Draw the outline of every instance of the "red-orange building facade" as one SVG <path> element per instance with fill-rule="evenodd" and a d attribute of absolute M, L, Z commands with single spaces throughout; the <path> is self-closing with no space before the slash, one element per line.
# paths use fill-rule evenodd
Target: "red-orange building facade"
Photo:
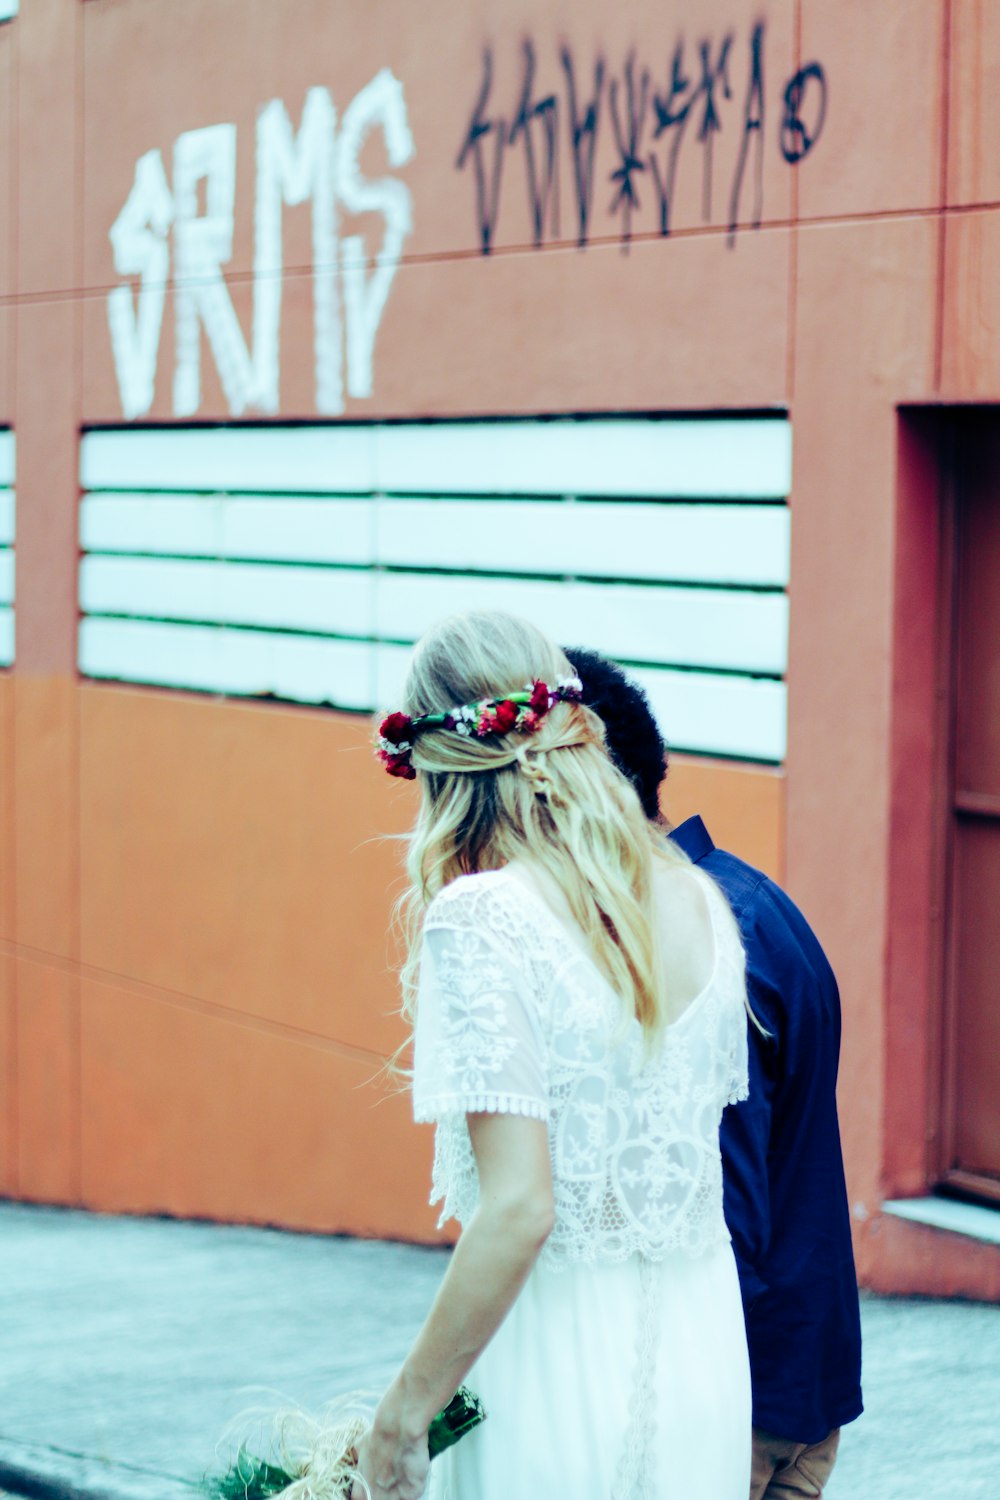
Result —
<path fill-rule="evenodd" d="M 29 1200 L 435 1240 L 427 1194 L 429 1142 L 378 1070 L 401 1039 L 387 925 L 413 789 L 387 782 L 369 755 L 369 710 L 393 704 L 408 644 L 435 616 L 476 601 L 528 612 L 563 639 L 613 651 L 646 682 L 675 751 L 666 802 L 674 818 L 701 810 L 717 839 L 782 878 L 821 934 L 841 981 L 844 1006 L 841 1115 L 861 1278 L 875 1287 L 1000 1297 L 1000 612 L 1000 166 L 1000 17 L 979 0 L 909 0 L 906 6 L 705 0 L 699 5 L 350 4 L 324 0 L 32 0 L 0 26 L 0 1193 Z"/>

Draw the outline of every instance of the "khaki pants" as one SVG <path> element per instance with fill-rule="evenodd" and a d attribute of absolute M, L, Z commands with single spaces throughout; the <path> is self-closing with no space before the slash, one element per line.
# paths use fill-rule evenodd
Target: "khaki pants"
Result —
<path fill-rule="evenodd" d="M 807 1445 L 784 1439 L 755 1428 L 753 1432 L 753 1453 L 750 1500 L 794 1500 L 798 1497 L 820 1497 L 834 1465 L 840 1438 L 840 1429 L 835 1429 L 820 1443 Z"/>

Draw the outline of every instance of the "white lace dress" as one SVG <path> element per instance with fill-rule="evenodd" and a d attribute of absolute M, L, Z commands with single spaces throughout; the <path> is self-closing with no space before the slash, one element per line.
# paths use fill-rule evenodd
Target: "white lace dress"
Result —
<path fill-rule="evenodd" d="M 470 1221 L 479 1189 L 465 1115 L 481 1111 L 516 1113 L 548 1122 L 556 1209 L 555 1227 L 517 1301 L 467 1379 L 488 1410 L 487 1422 L 432 1464 L 428 1494 L 435 1500 L 671 1500 L 746 1500 L 750 1478 L 750 1386 L 740 1292 L 723 1212 L 718 1127 L 724 1105 L 747 1094 L 747 1044 L 742 947 L 725 899 L 704 875 L 691 871 L 705 891 L 716 945 L 710 982 L 668 1030 L 660 1054 L 647 1062 L 637 1021 L 622 1022 L 619 1002 L 582 943 L 517 871 L 510 869 L 459 878 L 436 897 L 427 912 L 417 1011 L 413 1089 L 416 1119 L 437 1122 L 432 1202 L 443 1200 L 442 1217 Z"/>

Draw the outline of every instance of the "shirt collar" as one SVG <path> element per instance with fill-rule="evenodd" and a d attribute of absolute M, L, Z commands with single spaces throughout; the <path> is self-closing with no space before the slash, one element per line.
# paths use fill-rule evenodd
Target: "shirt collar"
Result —
<path fill-rule="evenodd" d="M 672 830 L 669 836 L 688 856 L 693 863 L 698 863 L 715 850 L 715 846 L 700 816 L 694 815 Z"/>

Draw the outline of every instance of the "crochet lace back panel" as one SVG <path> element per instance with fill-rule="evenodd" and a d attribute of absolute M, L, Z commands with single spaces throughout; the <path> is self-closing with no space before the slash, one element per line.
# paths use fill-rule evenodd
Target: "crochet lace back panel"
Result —
<path fill-rule="evenodd" d="M 660 1050 L 647 1059 L 640 1024 L 633 1018 L 622 1024 L 620 1001 L 581 944 L 518 874 L 506 869 L 458 878 L 433 900 L 426 915 L 416 1018 L 413 1089 L 416 1120 L 437 1122 L 432 1202 L 443 1201 L 441 1222 L 452 1216 L 467 1224 L 478 1202 L 477 1172 L 466 1120 L 468 1112 L 510 1112 L 548 1122 L 556 1209 L 556 1224 L 543 1253 L 548 1262 L 621 1260 L 637 1252 L 654 1260 L 677 1248 L 699 1254 L 729 1239 L 723 1216 L 719 1123 L 724 1105 L 747 1096 L 747 1028 L 743 951 L 728 905 L 708 877 L 692 872 L 705 891 L 715 943 L 715 965 L 709 984 L 667 1030 Z"/>

